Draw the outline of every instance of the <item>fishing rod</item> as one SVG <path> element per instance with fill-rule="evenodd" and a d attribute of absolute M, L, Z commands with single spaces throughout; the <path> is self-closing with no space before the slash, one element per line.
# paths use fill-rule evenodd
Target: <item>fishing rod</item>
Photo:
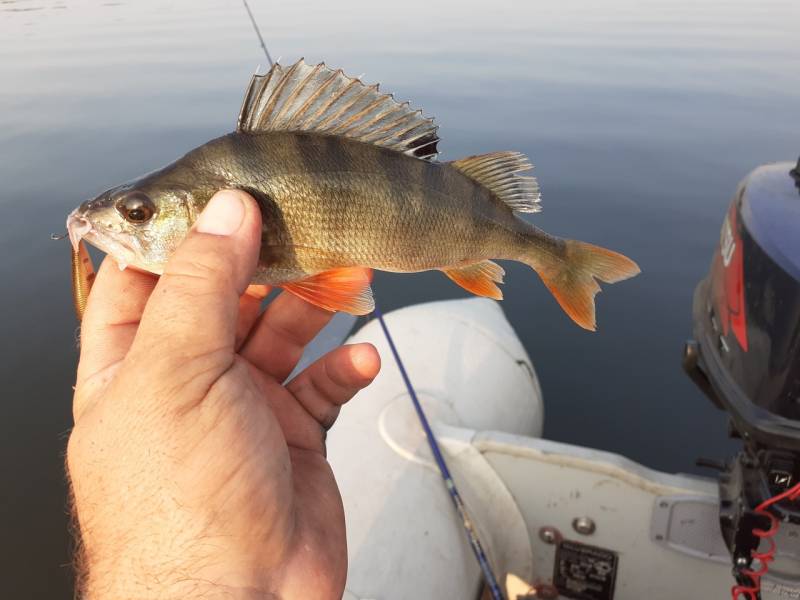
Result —
<path fill-rule="evenodd" d="M 482 571 L 486 583 L 491 593 L 493 600 L 504 600 L 504 597 L 465 505 L 451 474 L 434 433 L 409 377 L 389 330 L 382 313 L 376 303 L 373 314 L 379 322 L 407 389 L 445 486 L 460 517 L 470 545 Z"/>
<path fill-rule="evenodd" d="M 503 593 L 462 498 L 454 481 L 435 435 L 410 379 L 382 313 L 376 302 L 373 314 L 378 320 L 406 387 L 444 484 L 448 492 L 452 502 L 460 518 L 469 543 L 482 572 L 486 585 L 490 592 L 492 600 L 506 600 Z M 243 0 L 244 5 L 270 66 L 274 65 L 257 23 L 247 1 Z"/>

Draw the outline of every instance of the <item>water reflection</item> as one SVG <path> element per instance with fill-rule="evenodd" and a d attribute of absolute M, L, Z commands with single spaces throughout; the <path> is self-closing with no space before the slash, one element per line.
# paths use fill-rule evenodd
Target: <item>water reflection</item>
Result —
<path fill-rule="evenodd" d="M 273 55 L 288 63 L 301 56 L 362 74 L 438 118 L 445 160 L 493 150 L 519 150 L 532 156 L 543 189 L 544 210 L 535 221 L 549 231 L 618 249 L 635 258 L 645 271 L 638 279 L 611 287 L 598 297 L 599 334 L 587 335 L 569 323 L 529 269 L 508 263 L 504 307 L 538 369 L 547 405 L 546 436 L 616 451 L 658 468 L 688 471 L 697 455 L 720 456 L 727 452 L 724 420 L 681 373 L 678 355 L 689 329 L 692 288 L 706 270 L 724 210 L 738 180 L 755 164 L 797 157 L 796 107 L 800 101 L 800 56 L 795 35 L 800 9 L 796 2 L 580 1 L 565 3 L 473 2 L 324 3 L 301 0 L 281 3 L 250 2 Z M 68 245 L 49 241 L 73 206 L 112 185 L 158 167 L 198 145 L 233 128 L 247 80 L 264 57 L 240 1 L 194 0 L 78 3 L 0 0 L 0 278 L 8 288 L 0 298 L 3 330 L 0 456 L 3 516 L 13 515 L 0 558 L 14 576 L 8 596 L 38 598 L 67 597 L 68 585 L 63 485 L 60 453 L 71 422 L 69 406 L 76 354 L 74 322 L 69 294 Z M 415 302 L 460 296 L 462 292 L 436 272 L 417 276 L 378 276 L 374 290 L 385 310 Z"/>
<path fill-rule="evenodd" d="M 32 0 L 0 0 L 0 12 L 17 12 L 19 13 L 41 11 L 51 9 L 62 10 L 68 7 L 63 3 L 59 2 L 48 5 L 41 5 L 38 1 Z"/>

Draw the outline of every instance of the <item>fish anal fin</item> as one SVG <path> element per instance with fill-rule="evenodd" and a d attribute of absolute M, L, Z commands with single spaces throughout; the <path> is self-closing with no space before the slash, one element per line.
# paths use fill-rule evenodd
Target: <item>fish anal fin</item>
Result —
<path fill-rule="evenodd" d="M 340 70 L 333 70 L 324 64 L 310 65 L 301 59 L 288 68 L 276 63 L 265 75 L 254 75 L 246 92 L 238 120 L 237 131 L 255 134 L 276 131 L 304 132 L 340 136 L 380 146 L 422 159 L 436 158 L 438 138 L 437 127 L 431 118 L 423 117 L 420 111 L 411 108 L 407 102 L 398 102 L 392 95 L 380 92 L 377 85 L 367 86 L 360 79 L 348 77 Z"/>
<path fill-rule="evenodd" d="M 518 152 L 507 151 L 467 157 L 448 163 L 464 174 L 485 187 L 494 194 L 513 211 L 520 212 L 537 212 L 541 211 L 540 202 L 541 196 L 537 180 L 531 176 L 520 176 L 519 172 L 530 170 L 533 166 L 525 155 Z"/>
<path fill-rule="evenodd" d="M 496 300 L 502 300 L 503 296 L 502 292 L 496 284 L 503 283 L 504 269 L 497 264 L 489 260 L 485 260 L 477 263 L 445 269 L 441 269 L 445 275 L 460 286 L 475 295 L 492 298 Z"/>
<path fill-rule="evenodd" d="M 306 301 L 319 307 L 333 312 L 340 311 L 356 315 L 364 315 L 374 311 L 374 302 L 370 285 L 372 276 L 370 269 L 359 267 L 346 267 L 326 271 L 301 280 L 280 284 L 284 289 Z"/>

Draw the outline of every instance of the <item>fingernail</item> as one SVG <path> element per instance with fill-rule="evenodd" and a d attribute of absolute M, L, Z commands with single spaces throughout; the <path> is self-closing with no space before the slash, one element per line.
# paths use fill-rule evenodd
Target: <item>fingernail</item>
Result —
<path fill-rule="evenodd" d="M 245 216 L 245 207 L 238 193 L 230 190 L 222 190 L 215 194 L 197 219 L 196 228 L 197 232 L 223 236 L 227 236 L 237 232 Z"/>

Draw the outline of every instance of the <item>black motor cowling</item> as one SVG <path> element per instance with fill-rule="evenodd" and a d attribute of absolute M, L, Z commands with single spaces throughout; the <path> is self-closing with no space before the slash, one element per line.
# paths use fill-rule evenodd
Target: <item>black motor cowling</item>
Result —
<path fill-rule="evenodd" d="M 781 163 L 757 168 L 741 183 L 723 223 L 719 245 L 714 255 L 709 276 L 697 286 L 694 301 L 694 335 L 699 347 L 699 363 L 709 382 L 714 395 L 713 400 L 730 413 L 735 428 L 745 439 L 800 450 L 800 188 L 800 165 Z"/>
<path fill-rule="evenodd" d="M 753 527 L 769 525 L 754 510 L 759 504 L 800 482 L 800 161 L 759 166 L 742 181 L 726 214 L 709 274 L 696 288 L 693 305 L 693 339 L 686 344 L 683 367 L 714 403 L 730 415 L 731 434 L 744 440 L 743 449 L 720 476 L 720 523 L 740 581 L 747 581 L 740 573 L 751 566 L 751 553 L 760 543 L 752 534 Z M 795 503 L 781 502 L 771 509 L 788 527 L 800 529 L 800 512 Z"/>

